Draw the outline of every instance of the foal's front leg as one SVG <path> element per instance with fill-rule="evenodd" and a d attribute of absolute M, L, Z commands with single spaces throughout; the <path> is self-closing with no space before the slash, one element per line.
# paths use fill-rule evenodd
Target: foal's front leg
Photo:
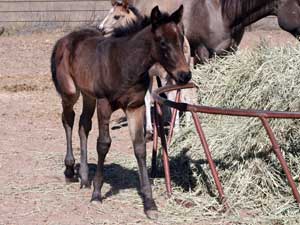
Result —
<path fill-rule="evenodd" d="M 146 214 L 149 218 L 153 219 L 157 218 L 157 209 L 156 205 L 152 196 L 152 192 L 146 165 L 146 145 L 144 128 L 144 124 L 145 106 L 140 107 L 135 109 L 127 109 L 126 112 L 131 138 L 133 143 L 134 151 L 138 163 L 139 171 L 139 176 L 141 192 L 144 204 L 144 210 Z"/>
<path fill-rule="evenodd" d="M 111 106 L 110 105 L 107 99 L 98 99 L 97 102 L 97 113 L 98 117 L 99 135 L 97 142 L 97 146 L 98 160 L 96 175 L 95 175 L 93 184 L 94 186 L 94 190 L 93 192 L 91 201 L 101 201 L 101 189 L 103 185 L 104 177 L 103 179 L 104 164 L 105 158 L 107 154 L 111 144 L 111 138 L 109 132 L 109 122 L 112 112 Z"/>

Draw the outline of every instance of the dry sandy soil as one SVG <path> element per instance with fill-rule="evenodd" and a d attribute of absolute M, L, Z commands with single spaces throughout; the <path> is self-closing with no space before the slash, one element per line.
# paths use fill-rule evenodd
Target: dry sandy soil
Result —
<path fill-rule="evenodd" d="M 107 158 L 105 170 L 106 180 L 102 193 L 105 198 L 102 204 L 91 204 L 90 200 L 92 189 L 80 189 L 78 183 L 66 184 L 63 175 L 64 168 L 65 142 L 64 132 L 60 120 L 61 107 L 59 98 L 55 91 L 50 78 L 49 59 L 54 42 L 63 35 L 62 31 L 51 33 L 38 33 L 23 35 L 0 36 L 0 43 L 0 174 L 0 224 L 106 224 L 223 224 L 221 220 L 206 221 L 201 212 L 197 215 L 189 215 L 187 209 L 175 204 L 173 200 L 167 200 L 164 190 L 164 182 L 162 178 L 153 180 L 153 186 L 154 196 L 161 212 L 158 221 L 150 221 L 144 216 L 142 203 L 137 191 L 138 182 L 137 167 L 126 127 L 118 130 L 111 131 L 113 142 L 110 152 Z M 257 31 L 247 33 L 242 44 L 242 48 L 251 47 L 258 43 L 260 38 L 264 38 L 273 45 L 283 45 L 296 42 L 287 34 L 280 31 Z M 96 150 L 97 124 L 94 117 L 94 126 L 89 138 L 89 163 L 96 163 Z M 74 126 L 73 145 L 77 160 L 79 159 L 79 144 L 77 132 L 77 126 Z M 112 120 L 116 120 L 122 113 L 117 111 L 113 116 Z M 77 115 L 76 125 L 78 122 L 78 116 L 80 112 L 80 103 L 76 108 Z M 148 154 L 152 146 L 148 142 Z"/>

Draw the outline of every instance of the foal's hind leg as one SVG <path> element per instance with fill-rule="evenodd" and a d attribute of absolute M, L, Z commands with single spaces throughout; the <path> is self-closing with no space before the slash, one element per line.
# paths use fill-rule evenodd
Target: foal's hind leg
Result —
<path fill-rule="evenodd" d="M 146 214 L 149 218 L 154 219 L 157 217 L 157 209 L 156 205 L 152 196 L 152 192 L 146 165 L 146 146 L 144 130 L 144 122 L 145 106 L 135 109 L 127 109 L 126 112 L 131 138 L 133 143 L 134 151 L 138 163 L 139 171 L 139 177 L 141 190 L 141 194 L 143 199 L 144 205 L 144 210 Z"/>
<path fill-rule="evenodd" d="M 97 142 L 97 146 L 98 160 L 96 175 L 95 175 L 93 184 L 94 186 L 94 190 L 93 192 L 91 201 L 101 201 L 101 189 L 103 185 L 103 179 L 104 161 L 110 147 L 111 143 L 111 138 L 109 132 L 109 122 L 112 112 L 111 107 L 107 99 L 98 99 L 97 102 L 97 113 L 98 117 L 99 135 Z"/>
<path fill-rule="evenodd" d="M 79 127 L 80 144 L 81 150 L 80 165 L 79 176 L 80 174 L 81 184 L 81 188 L 86 187 L 90 187 L 90 185 L 88 177 L 88 171 L 89 173 L 87 158 L 87 141 L 89 133 L 92 127 L 92 119 L 95 109 L 96 104 L 96 100 L 87 96 L 83 94 L 82 93 L 83 99 L 83 106 L 82 113 L 80 118 Z"/>
<path fill-rule="evenodd" d="M 74 169 L 75 159 L 73 154 L 72 143 L 72 132 L 74 123 L 75 113 L 73 109 L 74 104 L 75 104 L 78 99 L 79 95 L 79 93 L 75 93 L 74 95 L 64 96 L 62 96 L 62 103 L 63 109 L 62 118 L 62 122 L 65 130 L 67 143 L 67 152 L 65 158 L 65 164 L 66 168 L 64 173 L 67 181 L 76 181 L 75 176 Z"/>

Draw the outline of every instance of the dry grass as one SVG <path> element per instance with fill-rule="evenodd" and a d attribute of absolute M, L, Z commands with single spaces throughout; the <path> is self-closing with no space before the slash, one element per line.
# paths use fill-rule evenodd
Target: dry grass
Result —
<path fill-rule="evenodd" d="M 291 189 L 275 155 L 272 151 L 266 133 L 258 119 L 241 118 L 222 116 L 214 116 L 200 115 L 204 129 L 231 209 L 229 213 L 220 213 L 222 208 L 217 201 L 217 194 L 209 168 L 197 135 L 192 124 L 186 125 L 175 137 L 171 147 L 171 162 L 175 195 L 184 200 L 196 205 L 185 210 L 172 209 L 181 214 L 196 218 L 203 221 L 211 221 L 215 219 L 216 223 L 221 224 L 300 224 L 299 207 L 295 204 Z M 194 72 L 194 80 L 199 86 L 199 104 L 232 108 L 257 109 L 289 111 L 300 111 L 299 93 L 300 89 L 300 46 L 280 48 L 270 48 L 263 42 L 255 49 L 241 52 L 223 59 L 216 59 L 203 66 L 199 66 Z M 298 188 L 300 190 L 299 180 L 300 170 L 300 120 L 273 120 L 271 123 Z M 182 191 L 186 192 L 182 196 Z"/>

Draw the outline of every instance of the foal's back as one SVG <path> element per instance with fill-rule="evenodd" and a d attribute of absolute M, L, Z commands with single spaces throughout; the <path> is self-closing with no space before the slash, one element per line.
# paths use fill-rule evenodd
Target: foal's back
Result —
<path fill-rule="evenodd" d="M 77 91 L 72 81 L 71 75 L 72 71 L 70 66 L 75 57 L 76 50 L 81 43 L 85 40 L 92 37 L 97 37 L 102 39 L 104 38 L 101 32 L 100 33 L 97 29 L 88 28 L 82 29 L 72 32 L 58 40 L 55 45 L 52 53 L 51 60 L 51 65 L 52 77 L 57 91 L 61 94 L 70 95 Z"/>

